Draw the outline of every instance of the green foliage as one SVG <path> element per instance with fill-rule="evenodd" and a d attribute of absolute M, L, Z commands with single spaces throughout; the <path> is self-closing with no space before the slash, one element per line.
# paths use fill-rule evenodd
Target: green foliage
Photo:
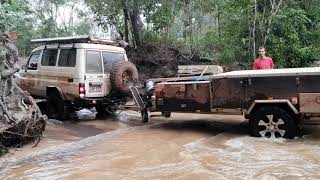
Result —
<path fill-rule="evenodd" d="M 19 50 L 21 56 L 28 56 L 32 48 L 30 41 L 31 39 L 38 38 L 53 37 L 60 36 L 89 34 L 93 26 L 93 22 L 88 16 L 87 12 L 82 9 L 76 9 L 77 5 L 80 1 L 70 0 L 72 1 L 60 0 L 36 0 L 32 1 L 22 0 L 11 0 L 0 3 L 0 33 L 15 33 L 19 36 L 15 43 Z M 75 23 L 72 20 L 64 23 L 57 19 L 59 17 L 64 20 L 65 16 L 70 16 L 72 15 L 82 19 Z M 58 9 L 69 8 L 69 15 L 63 14 Z"/>
<path fill-rule="evenodd" d="M 25 17 L 25 11 L 28 10 L 23 8 L 27 8 L 26 4 L 24 4 L 23 0 L 22 2 L 15 0 L 10 0 L 12 1 L 8 1 L 2 4 L 0 4 L 0 28 L 1 32 L 7 33 L 14 29 L 26 20 Z"/>
<path fill-rule="evenodd" d="M 160 31 L 164 30 L 169 27 L 170 27 L 173 22 L 170 6 L 169 5 L 171 4 L 167 3 L 163 5 L 162 4 L 161 8 L 155 8 L 154 10 L 155 12 L 150 16 L 150 20 L 149 18 L 148 21 L 153 23 L 153 30 L 156 31 Z"/>
<path fill-rule="evenodd" d="M 95 15 L 95 19 L 99 24 L 100 25 L 106 28 L 110 25 L 113 25 L 119 28 L 123 26 L 122 11 L 123 11 L 122 6 L 121 0 L 110 0 L 106 1 L 96 0 L 85 0 L 86 3 L 91 9 L 93 11 Z"/>
<path fill-rule="evenodd" d="M 272 34 L 268 43 L 268 47 L 270 48 L 270 52 L 276 61 L 279 67 L 302 67 L 310 65 L 314 61 L 319 57 L 319 48 L 314 39 L 319 39 L 319 35 L 317 32 L 317 28 L 311 24 L 313 23 L 304 10 L 299 8 L 289 8 L 279 15 L 275 17 L 273 25 Z"/>
<path fill-rule="evenodd" d="M 273 1 L 263 0 L 161 0 L 154 1 L 146 0 L 85 0 L 86 4 L 93 13 L 94 18 L 100 27 L 107 29 L 112 26 L 121 34 L 125 33 L 125 10 L 132 14 L 134 9 L 138 14 L 138 21 L 133 23 L 139 23 L 139 29 L 140 39 L 145 43 L 168 44 L 187 50 L 191 53 L 198 53 L 203 58 L 211 59 L 222 64 L 232 64 L 236 63 L 246 69 L 250 69 L 253 61 L 257 56 L 257 48 L 264 45 L 267 49 L 267 54 L 273 58 L 278 68 L 291 67 L 300 67 L 309 66 L 314 61 L 320 59 L 320 48 L 318 44 L 320 37 L 320 5 L 319 0 L 291 0 L 283 1 L 277 0 Z M 0 32 L 17 32 L 19 36 L 17 44 L 21 52 L 27 54 L 31 47 L 28 42 L 32 38 L 50 37 L 90 33 L 93 25 L 88 12 L 82 9 L 73 9 L 78 17 L 78 22 L 69 24 L 68 22 L 58 23 L 58 14 L 57 9 L 73 7 L 74 0 L 69 1 L 63 0 L 36 0 L 32 1 L 20 0 L 12 0 L 0 2 Z M 129 32 L 129 41 L 134 42 L 133 24 L 128 23 L 127 28 Z"/>
<path fill-rule="evenodd" d="M 24 54 L 29 52 L 30 46 L 30 40 L 34 33 L 35 32 L 32 30 L 33 24 L 32 25 L 33 19 L 29 16 L 30 10 L 28 3 L 24 1 L 12 0 L 10 1 L 5 2 L 7 3 L 0 4 L 0 29 L 1 33 L 17 33 L 17 34 L 19 38 L 16 42 L 17 46 L 20 51 L 20 52 Z"/>

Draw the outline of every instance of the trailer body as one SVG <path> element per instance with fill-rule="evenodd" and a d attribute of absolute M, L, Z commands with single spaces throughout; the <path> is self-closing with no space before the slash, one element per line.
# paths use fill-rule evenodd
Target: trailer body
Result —
<path fill-rule="evenodd" d="M 237 113 L 242 114 L 249 119 L 257 115 L 256 111 L 262 111 L 264 107 L 272 108 L 280 109 L 286 112 L 296 124 L 300 123 L 302 119 L 309 119 L 320 116 L 320 68 L 294 68 L 290 69 L 258 70 L 236 71 L 219 74 L 211 76 L 207 79 L 183 82 L 175 81 L 162 82 L 155 85 L 154 103 L 153 111 L 170 112 L 189 112 L 212 113 Z"/>
<path fill-rule="evenodd" d="M 155 92 L 156 110 L 161 111 L 174 111 L 183 112 L 187 111 L 196 112 L 214 112 L 218 109 L 237 109 L 244 112 L 248 111 L 253 104 L 259 100 L 263 100 L 276 102 L 276 100 L 286 100 L 291 103 L 296 110 L 300 113 L 320 113 L 320 68 L 298 68 L 296 69 L 285 69 L 271 70 L 260 72 L 256 70 L 248 71 L 237 71 L 211 76 L 207 81 L 169 82 L 164 82 L 156 84 Z"/>

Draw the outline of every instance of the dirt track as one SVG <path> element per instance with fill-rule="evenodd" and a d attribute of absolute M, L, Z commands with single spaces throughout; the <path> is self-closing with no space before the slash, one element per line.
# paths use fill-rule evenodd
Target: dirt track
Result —
<path fill-rule="evenodd" d="M 319 141 L 320 141 L 319 127 L 315 126 L 306 128 L 310 134 L 295 140 L 272 140 L 260 138 L 253 138 L 248 135 L 246 122 L 239 116 L 184 114 L 173 114 L 172 118 L 152 117 L 150 123 L 142 124 L 138 113 L 132 112 L 124 112 L 118 116 L 97 120 L 89 120 L 94 117 L 89 113 L 83 116 L 83 120 L 60 123 L 56 121 L 50 121 L 44 137 L 37 147 L 33 148 L 29 145 L 19 150 L 0 159 L 0 179 L 15 179 L 23 177 L 27 179 L 50 178 L 48 179 L 69 178 L 101 179 L 107 177 L 111 179 L 193 179 L 197 178 L 206 179 L 219 178 L 261 179 L 294 178 L 320 178 L 319 165 L 320 158 L 316 156 L 320 151 Z"/>

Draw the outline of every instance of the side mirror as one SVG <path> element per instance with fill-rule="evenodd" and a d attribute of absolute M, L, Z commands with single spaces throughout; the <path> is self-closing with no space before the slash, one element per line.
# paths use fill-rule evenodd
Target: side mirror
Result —
<path fill-rule="evenodd" d="M 38 63 L 30 63 L 27 69 L 33 70 L 37 70 Z"/>
<path fill-rule="evenodd" d="M 38 63 L 31 63 L 30 66 L 32 68 L 37 69 Z"/>

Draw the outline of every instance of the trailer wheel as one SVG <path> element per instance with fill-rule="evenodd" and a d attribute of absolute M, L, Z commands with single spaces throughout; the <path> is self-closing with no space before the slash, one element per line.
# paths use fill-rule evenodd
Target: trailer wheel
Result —
<path fill-rule="evenodd" d="M 252 135 L 256 137 L 260 137 L 279 138 L 283 137 L 284 138 L 292 139 L 296 136 L 297 132 L 297 125 L 294 119 L 288 112 L 281 108 L 274 106 L 264 106 L 254 111 L 250 118 L 249 122 Z"/>
<path fill-rule="evenodd" d="M 149 122 L 148 121 L 148 111 L 144 110 L 142 111 L 141 112 L 142 122 L 145 123 Z"/>

